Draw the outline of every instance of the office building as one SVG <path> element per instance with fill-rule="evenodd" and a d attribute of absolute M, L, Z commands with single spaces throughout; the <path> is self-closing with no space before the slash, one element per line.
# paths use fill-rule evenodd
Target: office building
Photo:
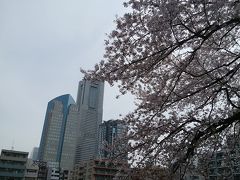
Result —
<path fill-rule="evenodd" d="M 61 168 L 66 169 L 72 169 L 74 164 L 75 151 L 77 136 L 77 130 L 79 129 L 78 110 L 77 106 L 71 95 L 67 94 L 55 98 L 48 103 L 42 134 L 39 150 L 38 156 L 39 160 L 44 161 L 50 163 L 55 163 L 59 164 Z"/>
<path fill-rule="evenodd" d="M 91 159 L 95 159 L 97 157 L 98 139 L 98 133 L 99 125 L 100 125 L 102 121 L 103 105 L 103 101 L 104 83 L 102 82 L 92 82 L 85 80 L 79 82 L 78 92 L 77 99 L 77 103 L 79 110 L 80 125 L 78 141 L 77 146 L 75 163 L 80 164 Z"/>
<path fill-rule="evenodd" d="M 101 159 L 107 159 L 116 156 L 121 156 L 119 157 L 123 160 L 124 158 L 126 161 L 127 157 L 127 153 L 124 154 L 124 150 L 125 148 L 126 150 L 127 142 L 123 137 L 127 130 L 127 127 L 124 121 L 118 120 L 108 120 L 110 121 L 106 121 L 99 126 L 99 140 L 98 157 Z M 120 155 L 120 153 L 123 153 L 123 154 Z"/>
<path fill-rule="evenodd" d="M 230 177 L 234 180 L 239 180 L 240 178 L 240 149 L 228 150 L 225 149 L 225 150 L 218 151 L 214 153 L 209 163 L 209 173 L 208 171 L 209 176 L 209 180 L 215 180 L 222 179 Z"/>
<path fill-rule="evenodd" d="M 72 170 L 74 167 L 75 153 L 76 151 L 77 139 L 79 131 L 79 118 L 78 109 L 77 105 L 74 104 L 73 106 L 73 104 L 69 106 L 69 108 L 66 125 L 65 127 L 65 131 L 63 144 L 61 156 L 60 167 L 65 170 Z"/>
<path fill-rule="evenodd" d="M 225 179 L 238 180 L 240 179 L 240 140 L 237 132 L 236 134 L 232 134 L 227 136 L 226 138 L 226 142 L 222 148 L 222 149 L 212 153 L 209 163 L 208 161 L 208 179 L 211 180 Z M 235 126 L 238 128 L 235 130 L 239 131 L 239 126 Z"/>
<path fill-rule="evenodd" d="M 28 158 L 28 152 L 17 151 L 11 150 L 7 150 L 3 149 L 1 152 L 0 161 L 0 179 L 3 180 L 8 180 L 12 179 L 17 180 L 23 180 L 24 178 L 26 166 Z"/>
<path fill-rule="evenodd" d="M 33 160 L 37 160 L 38 158 L 38 150 L 39 148 L 38 147 L 34 147 L 30 155 L 30 158 Z"/>

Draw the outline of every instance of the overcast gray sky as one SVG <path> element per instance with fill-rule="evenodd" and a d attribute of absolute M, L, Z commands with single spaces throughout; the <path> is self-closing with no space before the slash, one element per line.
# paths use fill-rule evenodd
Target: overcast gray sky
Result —
<path fill-rule="evenodd" d="M 125 10 L 122 5 L 122 0 L 90 0 L 86 1 L 76 0 L 1 0 L 0 3 L 0 149 L 11 149 L 13 144 L 15 150 L 26 151 L 30 152 L 34 146 L 38 146 L 40 141 L 46 108 L 48 101 L 60 95 L 67 94 L 71 94 L 76 100 L 78 82 L 83 77 L 80 73 L 79 68 L 92 69 L 94 65 L 101 60 L 104 50 L 104 44 L 105 34 L 111 31 L 114 27 L 114 22 L 115 16 L 123 14 Z M 116 100 L 115 97 L 118 93 L 117 89 L 105 85 L 104 110 L 104 121 L 113 118 L 118 118 L 120 114 L 125 114 L 133 109 L 133 98 L 129 96 L 120 98 L 120 100 Z"/>

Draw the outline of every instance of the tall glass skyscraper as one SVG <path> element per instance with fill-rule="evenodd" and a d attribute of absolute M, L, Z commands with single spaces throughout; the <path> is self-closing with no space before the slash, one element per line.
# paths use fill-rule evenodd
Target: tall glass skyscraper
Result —
<path fill-rule="evenodd" d="M 67 94 L 55 98 L 48 103 L 42 134 L 39 150 L 38 156 L 39 160 L 50 162 L 54 162 L 59 163 L 60 167 L 64 169 L 73 169 L 74 163 L 76 143 L 77 141 L 77 135 L 79 127 L 78 108 L 76 104 L 71 95 Z"/>
<path fill-rule="evenodd" d="M 127 160 L 127 153 L 125 154 L 121 154 L 120 156 L 120 153 L 123 153 L 126 148 L 127 144 L 127 140 L 123 139 L 124 136 L 127 131 L 127 126 L 125 122 L 120 120 L 110 120 L 102 123 L 99 127 L 99 137 L 98 154 L 98 158 L 103 159 L 108 159 L 116 157 L 114 156 L 119 156 L 119 159 L 120 157 L 122 161 Z"/>
<path fill-rule="evenodd" d="M 78 164 L 84 163 L 84 162 L 97 157 L 98 147 L 98 138 L 99 126 L 102 122 L 103 104 L 104 83 L 102 82 L 93 82 L 85 80 L 79 82 L 77 101 L 78 109 L 79 107 L 79 112 L 80 126 L 78 139 L 76 153 L 75 163 Z"/>

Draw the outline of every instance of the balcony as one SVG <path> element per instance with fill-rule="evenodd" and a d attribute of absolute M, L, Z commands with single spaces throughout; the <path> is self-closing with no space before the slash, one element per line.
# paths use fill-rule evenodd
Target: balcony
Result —
<path fill-rule="evenodd" d="M 0 162 L 0 168 L 16 169 L 25 169 L 25 165 L 21 165 L 12 163 L 6 163 Z"/>
<path fill-rule="evenodd" d="M 20 177 L 24 177 L 24 173 L 20 173 L 10 172 L 0 172 L 0 177 Z M 1 179 L 2 178 L 0 178 L 0 179 Z"/>
<path fill-rule="evenodd" d="M 1 155 L 0 160 L 6 160 L 15 161 L 26 162 L 27 160 L 27 158 L 19 157 L 6 156 L 2 156 Z"/>

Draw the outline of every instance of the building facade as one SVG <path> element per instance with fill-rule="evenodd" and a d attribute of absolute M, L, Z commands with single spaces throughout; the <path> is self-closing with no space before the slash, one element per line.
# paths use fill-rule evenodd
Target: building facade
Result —
<path fill-rule="evenodd" d="M 25 180 L 37 180 L 38 178 L 38 173 L 39 167 L 36 165 L 35 165 L 33 160 L 32 159 L 28 159 L 27 162 L 25 172 L 25 176 L 24 174 Z"/>
<path fill-rule="evenodd" d="M 62 169 L 69 169 L 73 168 L 74 163 L 75 151 L 77 136 L 77 131 L 79 128 L 78 112 L 78 108 L 70 94 L 66 94 L 55 98 L 48 103 L 42 134 L 39 148 L 38 159 L 42 161 L 53 163 L 58 163 Z"/>
<path fill-rule="evenodd" d="M 121 179 L 125 179 L 127 180 L 127 172 L 129 169 L 128 164 L 120 163 L 121 162 L 115 163 L 114 163 L 108 160 L 100 160 L 96 159 L 94 160 L 90 160 L 80 165 L 76 165 L 72 176 L 72 180 L 113 180 L 114 178 Z"/>
<path fill-rule="evenodd" d="M 240 178 L 240 149 L 235 149 L 230 151 L 226 150 L 222 150 L 214 153 L 209 163 L 209 180 L 217 180 L 224 179 L 235 180 L 239 180 Z"/>
<path fill-rule="evenodd" d="M 37 160 L 38 158 L 38 150 L 39 148 L 38 147 L 34 147 L 30 155 L 30 158 L 33 160 Z"/>
<path fill-rule="evenodd" d="M 65 170 L 72 170 L 74 167 L 75 153 L 76 151 L 77 139 L 79 131 L 79 116 L 78 109 L 77 105 L 70 104 L 69 108 L 66 125 L 65 128 L 65 133 L 63 143 L 62 151 L 61 156 L 60 167 Z"/>
<path fill-rule="evenodd" d="M 127 152 L 126 154 L 123 153 L 127 143 L 127 141 L 123 139 L 123 137 L 127 129 L 127 127 L 125 123 L 123 121 L 119 120 L 108 120 L 110 121 L 106 121 L 99 126 L 99 137 L 98 154 L 98 158 L 103 159 L 107 159 L 112 157 L 120 155 L 121 160 L 126 159 L 127 159 Z M 124 154 L 120 154 L 122 155 L 119 154 L 122 153 Z"/>
<path fill-rule="evenodd" d="M 17 151 L 11 150 L 7 150 L 3 149 L 1 152 L 0 161 L 0 179 L 3 180 L 12 180 L 10 179 L 19 180 L 24 180 L 25 173 L 28 157 L 28 152 Z"/>
<path fill-rule="evenodd" d="M 75 162 L 76 164 L 80 164 L 91 159 L 95 159 L 97 155 L 98 149 L 98 135 L 99 125 L 100 125 L 102 121 L 103 105 L 104 82 L 92 82 L 85 80 L 79 82 L 78 92 L 77 99 L 77 103 L 79 110 L 80 129 L 79 130 Z"/>

